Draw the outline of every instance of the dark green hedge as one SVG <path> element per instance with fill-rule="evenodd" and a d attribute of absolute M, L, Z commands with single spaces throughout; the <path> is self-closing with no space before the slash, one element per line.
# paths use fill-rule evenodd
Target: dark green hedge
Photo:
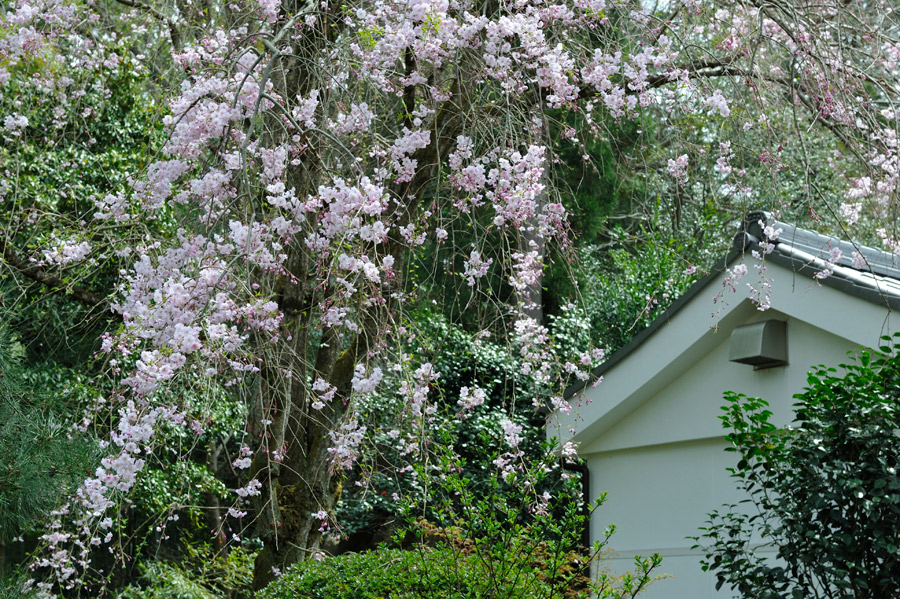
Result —
<path fill-rule="evenodd" d="M 347 554 L 318 561 L 309 561 L 297 564 L 272 584 L 257 595 L 257 599 L 478 599 L 493 597 L 502 597 L 512 599 L 533 599 L 554 597 L 551 589 L 539 578 L 540 572 L 518 568 L 500 572 L 492 571 L 473 554 L 466 554 L 450 546 L 438 549 L 422 548 L 413 550 L 383 549 L 357 554 Z"/>

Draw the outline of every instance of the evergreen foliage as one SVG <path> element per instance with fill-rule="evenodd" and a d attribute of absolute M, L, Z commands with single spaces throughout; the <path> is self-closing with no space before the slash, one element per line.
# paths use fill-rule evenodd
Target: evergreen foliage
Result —
<path fill-rule="evenodd" d="M 5 326 L 0 325 L 0 456 L 4 456 L 0 464 L 0 568 L 5 580 L 12 575 L 24 553 L 24 546 L 35 532 L 42 529 L 52 510 L 56 509 L 76 485 L 89 474 L 96 457 L 96 446 L 70 427 L 65 406 L 60 405 L 59 398 L 44 388 L 27 384 L 27 373 L 22 364 L 23 349 Z"/>

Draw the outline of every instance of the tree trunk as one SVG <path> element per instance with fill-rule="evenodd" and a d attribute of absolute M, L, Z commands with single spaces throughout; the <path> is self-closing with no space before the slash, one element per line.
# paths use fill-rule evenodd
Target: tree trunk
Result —
<path fill-rule="evenodd" d="M 256 532 L 265 544 L 254 565 L 254 589 L 264 588 L 287 566 L 317 554 L 322 543 L 323 521 L 314 514 L 325 511 L 331 521 L 340 496 L 342 474 L 333 470 L 330 433 L 338 428 L 350 408 L 351 383 L 357 362 L 367 359 L 378 338 L 384 334 L 386 317 L 397 301 L 385 296 L 385 301 L 360 308 L 358 334 L 343 334 L 332 328 L 325 328 L 317 345 L 310 334 L 315 318 L 332 295 L 327 281 L 319 281 L 308 249 L 298 241 L 288 248 L 286 267 L 290 275 L 275 282 L 279 307 L 283 313 L 282 337 L 290 342 L 263 365 L 253 413 L 270 414 L 268 447 L 283 449 L 284 461 L 279 463 L 261 450 L 255 454 L 250 473 L 264 485 L 256 503 Z M 430 145 L 414 154 L 419 166 L 412 180 L 391 190 L 392 197 L 405 199 L 391 216 L 392 228 L 387 242 L 379 248 L 379 256 L 392 255 L 399 266 L 406 258 L 406 244 L 396 229 L 413 220 L 437 172 L 439 157 L 445 155 L 459 133 L 459 119 L 445 109 L 434 116 L 436 136 Z M 301 72 L 303 63 L 299 61 L 276 75 L 285 88 L 281 96 L 291 98 L 306 94 L 317 85 L 312 74 Z M 288 174 L 300 197 L 318 187 L 317 152 L 324 149 L 309 147 L 303 166 Z M 336 387 L 335 398 L 319 411 L 310 407 L 308 385 L 317 377 Z M 295 56 L 308 56 L 311 64 L 318 53 L 313 44 L 302 40 L 295 44 Z M 416 91 L 414 86 L 405 90 L 402 100 L 407 117 L 415 110 Z M 404 287 L 401 267 L 392 283 L 394 289 Z M 336 35 L 336 28 L 325 22 L 321 26 L 332 35 Z M 411 71 L 416 66 L 408 54 L 406 68 Z M 468 102 L 468 93 L 461 93 L 460 103 Z"/>

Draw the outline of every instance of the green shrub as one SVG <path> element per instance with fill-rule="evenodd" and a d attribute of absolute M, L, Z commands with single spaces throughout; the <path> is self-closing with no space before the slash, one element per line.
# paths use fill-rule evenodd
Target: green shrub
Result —
<path fill-rule="evenodd" d="M 464 552 L 448 543 L 435 548 L 424 547 L 414 550 L 390 549 L 385 548 L 358 554 L 348 554 L 319 561 L 312 560 L 296 564 L 279 579 L 257 595 L 257 599 L 295 599 L 299 597 L 314 599 L 463 599 L 489 597 L 502 597 L 512 599 L 532 599 L 552 597 L 549 586 L 539 581 L 535 584 L 520 585 L 522 578 L 535 579 L 540 573 L 531 568 L 520 568 L 507 571 L 495 594 L 485 594 L 485 578 L 491 575 L 489 565 L 480 560 L 477 554 Z"/>
<path fill-rule="evenodd" d="M 791 599 L 814 596 L 854 599 L 896 597 L 900 576 L 900 451 L 900 339 L 895 339 L 893 347 L 882 346 L 883 356 L 861 355 L 856 364 L 842 366 L 845 372 L 839 375 L 835 368 L 818 367 L 809 377 L 806 392 L 795 396 L 795 424 L 785 429 L 772 425 L 766 401 L 730 393 L 722 421 L 731 432 L 726 436 L 740 459 L 731 474 L 749 498 L 743 506 L 728 506 L 726 513 L 713 512 L 703 538 L 707 555 L 704 568 L 715 571 L 719 586 L 727 584 L 747 599 Z M 762 553 L 774 550 L 777 559 L 768 559 Z"/>
<path fill-rule="evenodd" d="M 383 547 L 372 551 L 298 563 L 256 597 L 260 599 L 420 599 L 582 599 L 590 596 L 606 599 L 632 598 L 653 581 L 651 573 L 662 562 L 658 555 L 636 559 L 633 572 L 618 574 L 598 570 L 594 580 L 586 575 L 604 551 L 615 527 L 611 527 L 589 548 L 581 546 L 583 531 L 593 511 L 602 504 L 605 495 L 595 502 L 584 503 L 577 493 L 579 486 L 577 479 L 552 476 L 559 463 L 552 443 L 545 445 L 543 459 L 523 461 L 512 468 L 475 481 L 468 476 L 464 461 L 448 452 L 434 454 L 431 468 L 418 466 L 416 478 L 431 491 L 427 501 L 406 503 L 407 526 L 396 537 L 405 549 Z M 417 520 L 415 514 L 432 513 L 437 519 L 437 525 Z M 523 454 L 498 454 L 495 461 L 519 460 Z"/>
<path fill-rule="evenodd" d="M 236 547 L 225 553 L 215 553 L 208 545 L 187 546 L 181 553 L 179 563 L 164 561 L 147 561 L 140 564 L 140 578 L 120 592 L 116 599 L 242 599 L 250 597 L 250 590 L 255 553 Z"/>
<path fill-rule="evenodd" d="M 218 599 L 216 594 L 193 578 L 192 574 L 173 565 L 163 562 L 148 562 L 141 565 L 141 584 L 130 585 L 119 595 L 119 599 Z"/>

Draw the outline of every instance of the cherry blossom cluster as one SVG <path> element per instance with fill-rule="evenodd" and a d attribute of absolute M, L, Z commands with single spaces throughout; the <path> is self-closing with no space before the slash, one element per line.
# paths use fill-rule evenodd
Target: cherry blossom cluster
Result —
<path fill-rule="evenodd" d="M 358 417 L 353 417 L 340 425 L 338 429 L 329 433 L 332 445 L 328 449 L 328 453 L 332 456 L 331 467 L 336 470 L 352 468 L 356 462 L 360 449 L 360 445 L 363 441 L 367 427 L 359 425 Z"/>

